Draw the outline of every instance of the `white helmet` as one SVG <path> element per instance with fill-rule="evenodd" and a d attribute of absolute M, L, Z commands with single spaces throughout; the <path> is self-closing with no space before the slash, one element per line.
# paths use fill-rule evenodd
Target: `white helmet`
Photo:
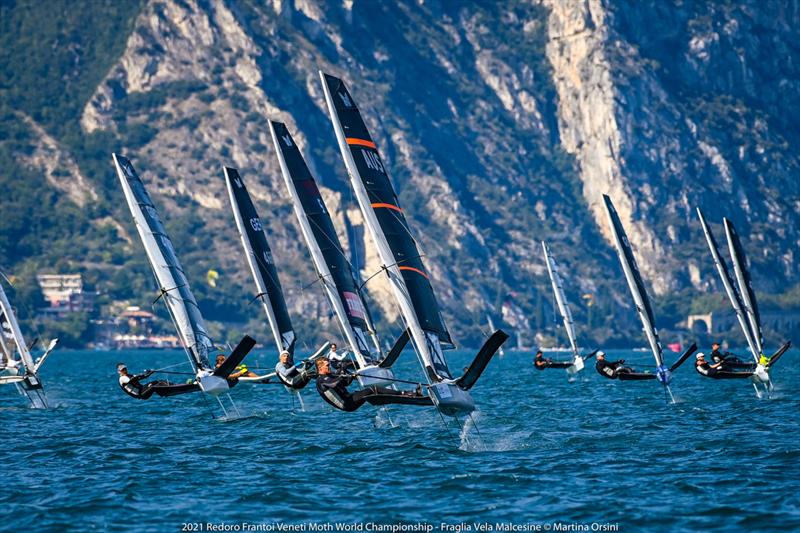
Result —
<path fill-rule="evenodd" d="M 698 360 L 705 357 L 703 356 L 705 356 L 703 352 L 700 352 L 696 354 L 696 360 Z"/>
<path fill-rule="evenodd" d="M 601 350 L 597 352 L 596 355 L 603 356 L 605 356 L 605 352 Z"/>

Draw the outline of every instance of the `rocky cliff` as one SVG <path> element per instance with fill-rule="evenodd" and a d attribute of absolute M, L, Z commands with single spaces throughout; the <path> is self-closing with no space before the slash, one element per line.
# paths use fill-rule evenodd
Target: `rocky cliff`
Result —
<path fill-rule="evenodd" d="M 74 113 L 76 141 L 62 143 L 21 109 L 13 111 L 34 139 L 22 164 L 47 176 L 47 186 L 66 193 L 116 243 L 118 261 L 138 261 L 139 243 L 124 240 L 132 228 L 111 174 L 110 151 L 120 151 L 132 159 L 161 210 L 183 240 L 175 243 L 191 278 L 203 280 L 208 268 L 222 272 L 224 294 L 203 286 L 197 290 L 213 318 L 246 319 L 249 282 L 229 212 L 221 170 L 223 164 L 239 167 L 262 213 L 293 312 L 309 337 L 328 316 L 293 218 L 266 127 L 268 117 L 287 122 L 338 217 L 338 226 L 364 279 L 377 271 L 377 261 L 350 192 L 326 112 L 317 70 L 331 71 L 348 82 L 381 151 L 423 251 L 441 304 L 457 339 L 476 345 L 487 313 L 504 317 L 510 327 L 539 329 L 552 322 L 549 289 L 538 242 L 546 239 L 562 264 L 570 297 L 582 322 L 589 321 L 594 337 L 620 333 L 631 323 L 624 283 L 611 247 L 600 194 L 612 195 L 654 294 L 667 301 L 674 295 L 717 290 L 693 208 L 700 205 L 714 223 L 728 215 L 746 238 L 759 289 L 777 293 L 800 280 L 794 264 L 800 238 L 800 181 L 798 177 L 798 26 L 798 2 L 751 2 L 551 0 L 498 3 L 277 0 L 260 7 L 237 0 L 150 0 L 119 24 L 118 47 Z M 396 322 L 396 312 L 380 275 L 366 285 L 387 324 Z M 692 303 L 689 296 L 664 320 L 667 327 Z M 98 285 L 109 287 L 115 278 L 98 274 Z M 132 273 L 144 279 L 150 272 L 140 267 Z"/>

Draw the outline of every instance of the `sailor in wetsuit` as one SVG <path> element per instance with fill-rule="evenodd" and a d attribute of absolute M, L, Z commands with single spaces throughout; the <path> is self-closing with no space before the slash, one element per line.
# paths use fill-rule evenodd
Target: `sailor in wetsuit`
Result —
<path fill-rule="evenodd" d="M 128 369 L 124 363 L 118 363 L 117 368 L 119 376 L 119 384 L 123 391 L 134 398 L 146 400 L 150 398 L 155 391 L 156 386 L 169 384 L 167 381 L 157 380 L 143 385 L 140 380 L 148 378 L 154 371 L 148 371 L 132 376 L 128 373 Z"/>
<path fill-rule="evenodd" d="M 596 362 L 595 367 L 598 373 L 604 377 L 611 379 L 616 379 L 619 374 L 624 373 L 630 373 L 634 371 L 629 367 L 622 366 L 626 360 L 622 359 L 615 362 L 610 362 L 605 359 L 605 353 L 602 351 L 598 351 L 596 355 Z"/>
<path fill-rule="evenodd" d="M 310 371 L 308 362 L 304 362 L 297 366 L 294 365 L 292 356 L 289 351 L 283 350 L 279 356 L 279 361 L 275 368 L 278 379 L 287 387 L 297 390 L 304 388 L 309 382 L 313 376 Z"/>
<path fill-rule="evenodd" d="M 335 343 L 331 343 L 329 352 L 326 357 L 330 361 L 332 369 L 340 372 L 348 369 L 354 367 L 351 361 L 346 359 L 349 352 L 343 351 L 340 355 L 337 351 L 337 346 Z"/>
<path fill-rule="evenodd" d="M 713 378 L 746 378 L 754 375 L 754 371 L 733 371 L 726 368 L 724 359 L 714 364 L 710 364 L 706 361 L 703 352 L 696 354 L 696 359 L 695 368 L 697 372 L 706 377 Z"/>
<path fill-rule="evenodd" d="M 319 395 L 328 403 L 339 410 L 350 412 L 357 410 L 366 402 L 376 405 L 382 405 L 390 403 L 395 403 L 421 405 L 432 405 L 430 398 L 422 394 L 420 389 L 416 392 L 406 391 L 398 391 L 382 387 L 374 386 L 367 387 L 354 393 L 350 393 L 347 389 L 356 376 L 349 374 L 332 374 L 331 365 L 327 359 L 322 358 L 315 361 L 318 375 L 316 385 Z"/>
<path fill-rule="evenodd" d="M 535 355 L 534 364 L 537 370 L 543 370 L 548 367 L 551 360 L 549 359 L 544 359 L 542 350 L 538 350 Z"/>
<path fill-rule="evenodd" d="M 725 357 L 720 351 L 721 346 L 719 342 L 714 342 L 711 344 L 712 350 L 710 354 L 711 359 L 714 363 L 718 363 L 724 361 Z M 704 354 L 698 354 L 699 356 Z"/>

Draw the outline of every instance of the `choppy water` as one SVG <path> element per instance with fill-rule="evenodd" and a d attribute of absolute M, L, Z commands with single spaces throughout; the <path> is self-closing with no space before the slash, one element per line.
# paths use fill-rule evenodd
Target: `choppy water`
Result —
<path fill-rule="evenodd" d="M 677 371 L 673 386 L 678 405 L 666 405 L 660 386 L 655 382 L 623 383 L 604 380 L 589 366 L 578 383 L 568 383 L 562 370 L 535 371 L 527 354 L 512 354 L 493 362 L 473 392 L 480 407 L 476 426 L 460 435 L 457 428 L 446 429 L 432 409 L 394 408 L 390 414 L 397 428 L 369 405 L 354 413 L 334 412 L 309 387 L 305 392 L 307 412 L 293 411 L 290 396 L 278 386 L 238 386 L 232 393 L 242 410 L 254 416 L 232 421 L 212 420 L 200 395 L 138 401 L 123 395 L 116 383 L 114 364 L 122 358 L 134 369 L 160 367 L 184 360 L 178 352 L 62 352 L 55 353 L 45 366 L 43 378 L 53 410 L 31 411 L 9 386 L 0 391 L 0 444 L 5 472 L 0 497 L 3 530 L 93 530 L 180 531 L 185 523 L 266 524 L 426 522 L 438 530 L 441 523 L 453 524 L 479 522 L 507 522 L 548 531 L 571 525 L 618 524 L 620 530 L 788 530 L 800 528 L 800 446 L 798 439 L 800 392 L 797 350 L 786 355 L 774 373 L 777 389 L 774 399 L 757 401 L 748 382 L 714 381 L 697 376 L 689 364 Z M 418 367 L 411 353 L 398 362 L 398 374 L 416 375 Z M 451 358 L 455 369 L 467 363 L 470 353 L 458 353 Z M 630 362 L 650 363 L 646 353 L 626 353 Z"/>

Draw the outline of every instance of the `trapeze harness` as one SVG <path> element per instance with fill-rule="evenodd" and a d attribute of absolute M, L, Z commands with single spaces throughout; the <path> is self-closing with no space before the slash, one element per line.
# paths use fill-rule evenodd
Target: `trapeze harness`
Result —
<path fill-rule="evenodd" d="M 302 363 L 300 367 L 291 364 L 287 365 L 280 362 L 275 367 L 277 377 L 285 386 L 295 390 L 303 389 L 310 381 L 312 377 L 305 367 L 305 363 Z"/>

